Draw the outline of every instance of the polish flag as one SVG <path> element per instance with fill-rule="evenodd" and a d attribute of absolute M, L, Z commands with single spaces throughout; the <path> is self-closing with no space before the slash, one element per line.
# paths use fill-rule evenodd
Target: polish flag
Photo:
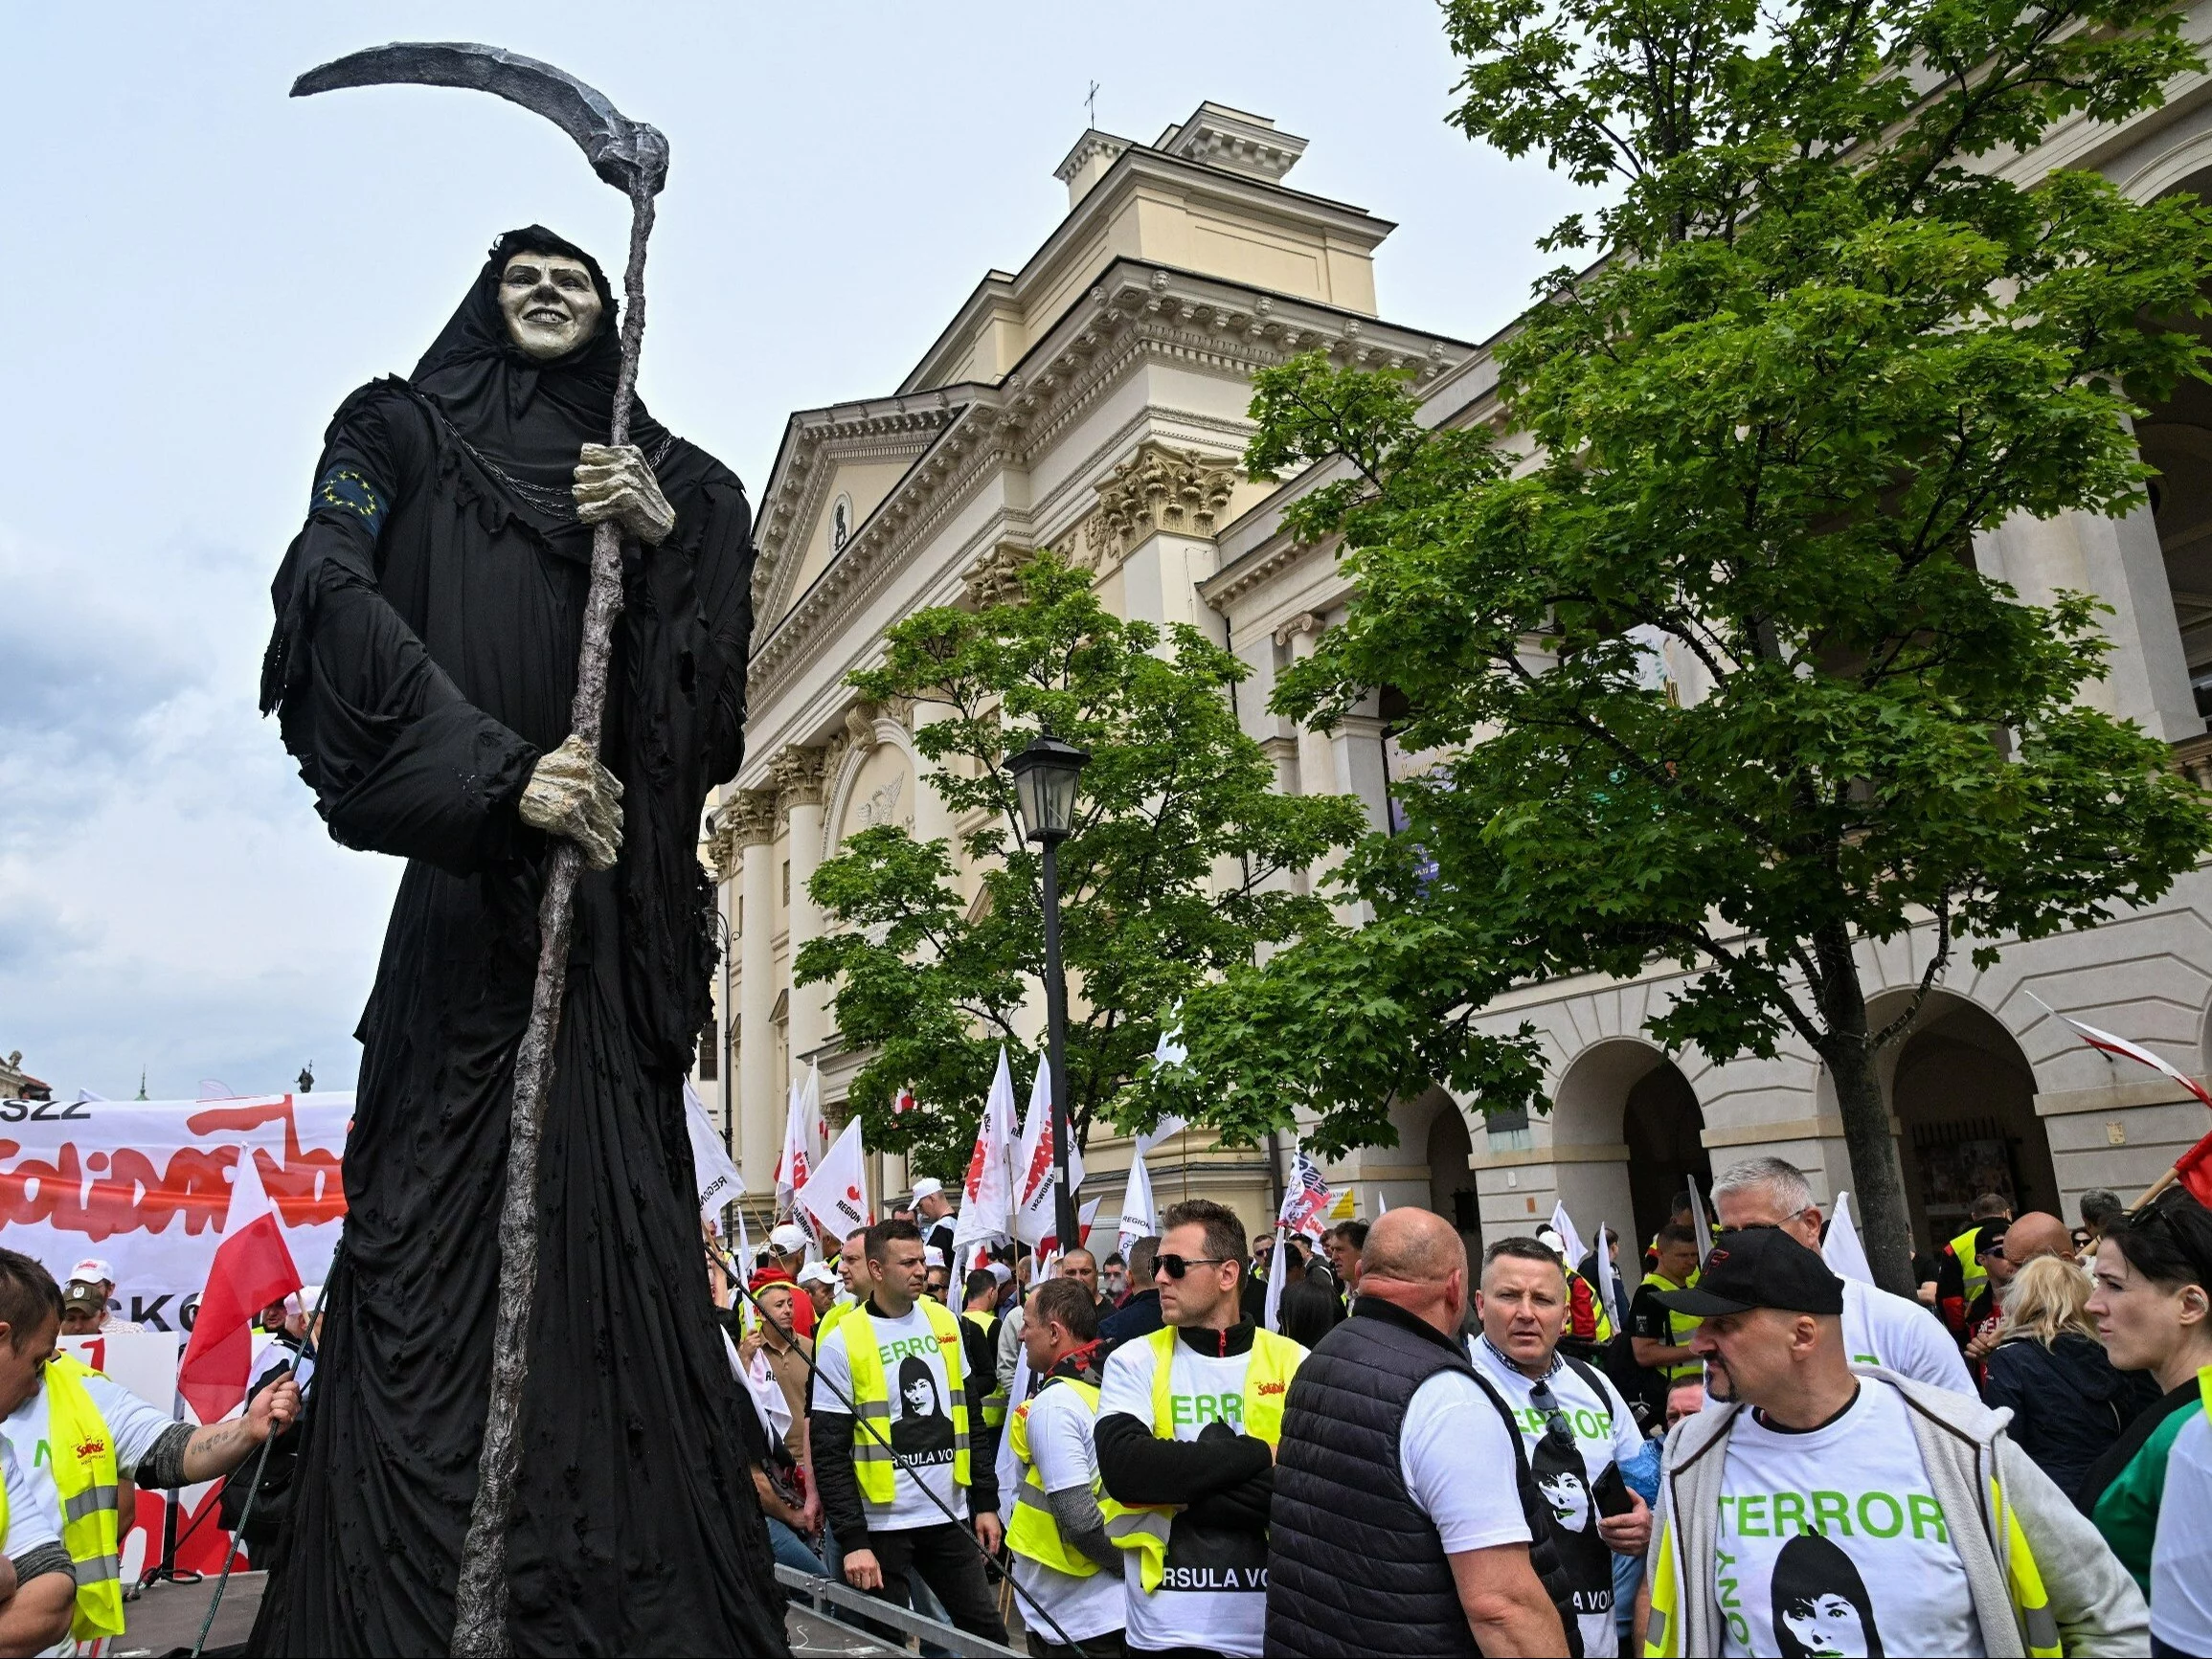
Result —
<path fill-rule="evenodd" d="M 2153 1052 L 2116 1035 L 2096 1028 L 2056 1011 L 2029 993 L 2032 999 L 2083 1037 L 2088 1045 L 2110 1055 L 2125 1058 L 2160 1072 L 2211 1109 L 2212 1096 L 2202 1085 Z M 2212 1207 L 2212 1134 L 2208 1134 L 2177 1158 L 2171 1177 L 2201 1203 Z"/>
<path fill-rule="evenodd" d="M 266 1194 L 252 1147 L 241 1148 L 234 1177 L 226 1219 L 178 1374 L 177 1390 L 204 1424 L 214 1424 L 245 1400 L 252 1354 L 251 1322 L 261 1311 L 303 1288 L 303 1281 L 285 1241 L 277 1212 Z"/>

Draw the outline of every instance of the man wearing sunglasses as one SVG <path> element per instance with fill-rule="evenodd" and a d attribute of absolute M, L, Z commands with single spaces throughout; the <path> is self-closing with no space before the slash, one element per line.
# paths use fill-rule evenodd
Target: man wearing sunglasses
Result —
<path fill-rule="evenodd" d="M 1163 1329 L 1117 1348 L 1104 1365 L 1095 1439 L 1109 1536 L 1123 1552 L 1128 1652 L 1260 1655 L 1266 1614 L 1269 1512 L 1285 1394 L 1306 1351 L 1243 1317 L 1240 1304 L 1248 1238 L 1234 1212 L 1211 1200 L 1192 1199 L 1167 1210 L 1154 1265 Z"/>
<path fill-rule="evenodd" d="M 1568 1577 L 1586 1653 L 1597 1656 L 1616 1650 L 1613 1554 L 1638 1556 L 1649 1545 L 1650 1513 L 1642 1499 L 1621 1488 L 1633 1507 L 1611 1516 L 1601 1511 L 1602 1478 L 1618 1462 L 1636 1459 L 1643 1446 L 1632 1411 L 1612 1383 L 1591 1364 L 1559 1351 L 1569 1311 L 1564 1267 L 1547 1246 L 1536 1239 L 1509 1238 L 1496 1242 L 1484 1253 L 1478 1309 L 1481 1332 L 1468 1339 L 1469 1357 L 1510 1407 L 1539 1486 L 1550 1504 L 1550 1535 Z"/>

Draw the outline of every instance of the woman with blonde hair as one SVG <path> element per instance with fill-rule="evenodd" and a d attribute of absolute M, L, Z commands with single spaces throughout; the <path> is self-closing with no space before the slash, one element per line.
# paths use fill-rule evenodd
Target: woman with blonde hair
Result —
<path fill-rule="evenodd" d="M 1988 1356 L 1982 1394 L 1987 1404 L 2012 1409 L 2011 1439 L 2065 1491 L 2072 1493 L 2088 1468 L 2116 1440 L 2155 1393 L 2112 1365 L 2087 1309 L 2093 1286 L 2076 1264 L 2061 1257 L 2041 1257 L 2021 1265 L 2005 1289 L 1998 1347 Z"/>

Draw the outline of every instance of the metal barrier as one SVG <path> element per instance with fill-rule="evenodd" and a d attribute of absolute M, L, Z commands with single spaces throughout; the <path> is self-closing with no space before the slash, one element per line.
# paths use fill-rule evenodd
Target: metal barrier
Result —
<path fill-rule="evenodd" d="M 955 1654 L 982 1659 L 1028 1659 L 1025 1651 L 988 1641 L 943 1623 L 851 1588 L 840 1581 L 819 1577 L 779 1563 L 774 1567 L 777 1581 L 814 1613 L 845 1629 L 883 1642 L 880 1631 L 867 1629 L 863 1624 L 893 1628 Z M 886 1643 L 885 1652 L 901 1651 Z"/>

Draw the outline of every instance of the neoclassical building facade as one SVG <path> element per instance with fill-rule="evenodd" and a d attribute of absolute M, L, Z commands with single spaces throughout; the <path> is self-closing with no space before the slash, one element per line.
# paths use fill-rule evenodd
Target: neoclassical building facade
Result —
<path fill-rule="evenodd" d="M 1396 749 L 1383 696 L 1327 733 L 1298 729 L 1265 708 L 1276 675 L 1343 614 L 1350 593 L 1329 547 L 1298 547 L 1280 529 L 1284 506 L 1316 480 L 1254 486 L 1238 469 L 1252 373 L 1304 349 L 1411 371 L 1434 424 L 1501 421 L 1491 350 L 1381 321 L 1370 256 L 1392 226 L 1358 209 L 1301 194 L 1282 182 L 1305 145 L 1261 119 L 1208 103 L 1149 146 L 1089 131 L 1061 165 L 1070 213 L 1018 274 L 992 271 L 893 394 L 792 415 L 761 507 L 749 759 L 710 815 L 706 845 L 735 947 L 704 1096 L 726 1102 L 748 1187 L 768 1190 L 789 1079 L 819 1062 L 831 1112 L 861 1058 L 842 1051 L 822 989 L 791 987 L 791 953 L 821 930 L 804 881 L 844 837 L 871 822 L 903 821 L 925 839 L 955 831 L 910 737 L 928 710 L 866 706 L 843 684 L 899 616 L 986 589 L 1026 549 L 1048 546 L 1084 559 L 1121 614 L 1207 627 L 1252 668 L 1237 706 L 1289 792 L 1355 794 L 1386 824 L 1390 781 L 1420 762 Z M 2212 1070 L 2212 872 L 2195 871 L 2160 901 L 2091 930 L 2006 948 L 1987 971 L 1958 961 L 1907 1040 L 1886 1051 L 1885 1078 L 1921 1242 L 1950 1237 L 1972 1196 L 1993 1187 L 2072 1219 L 2082 1191 L 2108 1186 L 2131 1199 L 2209 1126 L 2203 1107 L 2147 1070 L 2102 1059 L 2045 1012 L 2045 1004 L 2145 1043 L 2193 1075 Z M 1743 1155 L 1771 1151 L 1805 1166 L 1824 1199 L 1849 1183 L 1840 1118 L 1816 1057 L 1790 1043 L 1773 1060 L 1714 1065 L 1695 1051 L 1662 1052 L 1642 1031 L 1678 978 L 1670 968 L 1628 981 L 1576 980 L 1526 986 L 1486 1015 L 1501 1030 L 1530 1022 L 1546 1046 L 1551 1111 L 1522 1123 L 1436 1092 L 1393 1107 L 1399 1140 L 1332 1166 L 1367 1216 L 1385 1199 L 1452 1214 L 1469 1238 L 1529 1229 L 1563 1199 L 1587 1236 L 1600 1220 L 1643 1237 L 1683 1181 Z M 2060 589 L 2089 590 L 2110 606 L 2111 675 L 2085 694 L 2173 745 L 2176 767 L 2212 787 L 2212 392 L 2190 385 L 2137 426 L 2142 452 L 2162 473 L 2151 504 L 2124 517 L 2010 523 L 1979 544 L 1980 562 L 2034 602 Z M 2096 168 L 2135 197 L 2212 188 L 2212 81 L 2195 76 L 2173 88 L 2166 108 L 2116 129 L 2073 121 L 2007 167 L 2023 179 L 2058 165 Z M 1192 1134 L 1151 1155 L 1156 1191 L 1222 1197 L 1256 1226 L 1270 1212 L 1287 1146 L 1236 1153 Z M 1921 973 L 1929 941 L 1916 935 L 1864 953 L 1862 968 L 1891 1008 Z M 1117 1194 L 1128 1151 L 1111 1140 L 1093 1147 L 1088 1193 Z M 2212 39 L 2211 0 L 2188 20 L 2196 39 Z"/>

